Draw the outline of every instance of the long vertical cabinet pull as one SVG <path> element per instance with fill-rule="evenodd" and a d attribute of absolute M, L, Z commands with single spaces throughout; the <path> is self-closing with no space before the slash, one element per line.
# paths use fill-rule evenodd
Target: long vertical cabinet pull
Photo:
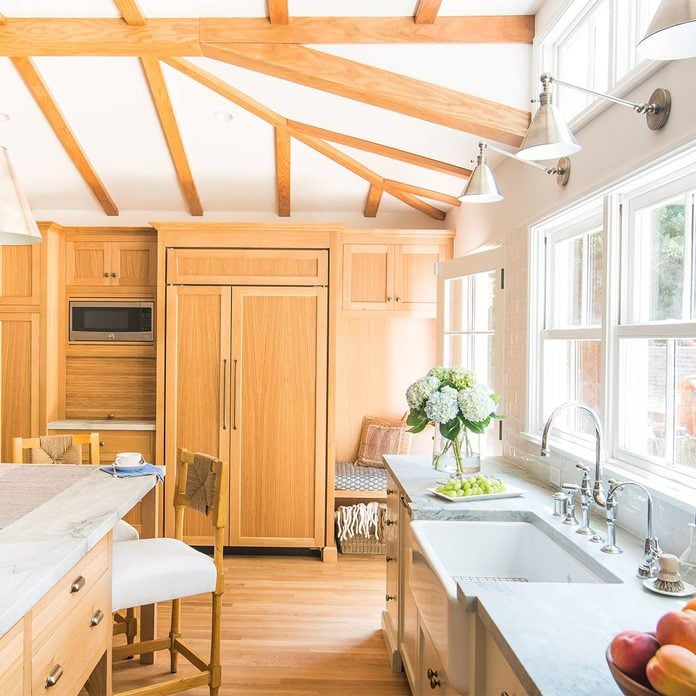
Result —
<path fill-rule="evenodd" d="M 222 426 L 223 430 L 227 430 L 227 363 L 227 359 L 223 359 L 223 377 L 222 381 L 223 383 L 222 406 Z"/>
<path fill-rule="evenodd" d="M 237 366 L 238 362 L 235 358 L 233 361 L 233 428 L 236 432 L 237 428 Z"/>

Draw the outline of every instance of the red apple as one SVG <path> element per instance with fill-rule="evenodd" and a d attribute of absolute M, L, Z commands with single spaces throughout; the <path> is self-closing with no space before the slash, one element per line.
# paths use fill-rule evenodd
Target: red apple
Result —
<path fill-rule="evenodd" d="M 645 669 L 648 663 L 655 654 L 660 646 L 655 637 L 651 634 L 634 631 L 625 631 L 616 635 L 612 641 L 610 648 L 612 658 L 616 667 L 629 677 L 646 685 L 648 685 Z"/>

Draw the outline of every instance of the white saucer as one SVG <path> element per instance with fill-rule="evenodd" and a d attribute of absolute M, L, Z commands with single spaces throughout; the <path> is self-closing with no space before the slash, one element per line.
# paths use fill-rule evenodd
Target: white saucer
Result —
<path fill-rule="evenodd" d="M 643 586 L 655 593 L 667 596 L 678 597 L 688 597 L 696 593 L 696 587 L 688 583 L 684 583 L 684 590 L 677 592 L 671 592 L 659 589 L 654 586 L 655 580 L 654 578 L 648 578 L 643 581 Z"/>
<path fill-rule="evenodd" d="M 112 465 L 117 470 L 123 471 L 135 469 L 143 467 L 146 463 L 142 461 L 135 464 L 121 464 L 117 462 L 113 462 Z"/>

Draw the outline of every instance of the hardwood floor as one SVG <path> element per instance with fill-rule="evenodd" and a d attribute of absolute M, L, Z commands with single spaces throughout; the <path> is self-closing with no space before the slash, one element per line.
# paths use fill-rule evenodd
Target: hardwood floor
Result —
<path fill-rule="evenodd" d="M 220 695 L 254 694 L 258 696 L 285 694 L 297 696 L 408 696 L 410 692 L 404 674 L 391 673 L 380 628 L 380 615 L 384 604 L 385 582 L 384 556 L 339 556 L 338 564 L 324 563 L 315 558 L 293 557 L 230 557 L 225 559 L 225 585 L 222 638 L 223 680 Z M 206 656 L 209 643 L 210 599 L 206 596 L 183 601 L 182 635 L 200 655 Z M 142 667 L 137 660 L 115 663 L 113 672 L 114 690 L 118 691 L 159 681 L 168 676 L 168 652 L 160 652 L 153 667 Z M 168 605 L 162 605 L 159 613 L 160 636 L 167 636 Z M 185 673 L 196 672 L 180 657 L 180 670 Z M 207 687 L 188 691 L 193 696 L 208 694 Z"/>

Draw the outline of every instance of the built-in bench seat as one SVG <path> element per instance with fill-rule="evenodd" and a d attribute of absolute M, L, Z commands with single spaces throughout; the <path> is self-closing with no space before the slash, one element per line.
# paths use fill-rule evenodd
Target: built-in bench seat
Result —
<path fill-rule="evenodd" d="M 335 472 L 335 499 L 348 499 L 387 500 L 387 472 L 385 468 L 360 466 L 350 462 L 337 462 Z"/>

